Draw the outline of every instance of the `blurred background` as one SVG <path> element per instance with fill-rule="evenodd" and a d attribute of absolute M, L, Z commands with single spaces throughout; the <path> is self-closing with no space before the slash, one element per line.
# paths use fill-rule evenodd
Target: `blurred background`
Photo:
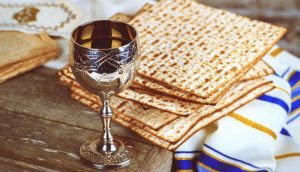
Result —
<path fill-rule="evenodd" d="M 300 58 L 300 0 L 198 0 L 198 2 L 211 6 L 218 8 L 225 9 L 252 18 L 264 21 L 278 25 L 282 26 L 288 29 L 288 31 L 284 38 L 280 41 L 279 45 L 283 48 L 296 55 Z"/>

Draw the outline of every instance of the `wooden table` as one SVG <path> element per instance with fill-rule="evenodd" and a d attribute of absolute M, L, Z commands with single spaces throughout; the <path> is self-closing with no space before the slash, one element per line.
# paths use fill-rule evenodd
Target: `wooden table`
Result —
<path fill-rule="evenodd" d="M 70 98 L 68 88 L 58 83 L 56 76 L 56 71 L 48 68 L 43 67 L 14 78 L 0 85 L 0 172 L 15 171 L 97 171 L 84 165 L 80 159 L 79 152 L 79 148 L 84 141 L 100 134 L 99 132 L 102 128 L 99 116 L 93 111 Z M 172 157 L 172 153 L 151 144 L 127 129 L 113 122 L 112 132 L 116 135 L 126 137 L 134 147 L 134 152 L 135 156 L 131 165 L 118 171 L 171 171 Z"/>

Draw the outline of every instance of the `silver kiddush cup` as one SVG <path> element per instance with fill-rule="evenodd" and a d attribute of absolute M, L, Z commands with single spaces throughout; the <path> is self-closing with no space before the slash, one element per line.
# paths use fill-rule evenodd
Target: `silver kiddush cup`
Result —
<path fill-rule="evenodd" d="M 123 167 L 129 165 L 132 159 L 132 154 L 120 139 L 114 139 L 110 131 L 110 125 L 113 113 L 110 107 L 110 98 L 120 92 L 129 87 L 133 80 L 139 63 L 138 60 L 139 54 L 138 35 L 136 30 L 131 26 L 122 22 L 107 20 L 100 20 L 86 23 L 79 26 L 72 32 L 70 44 L 70 62 L 72 70 L 77 82 L 88 91 L 100 97 L 102 101 L 102 106 L 99 113 L 103 124 L 103 132 L 102 137 L 95 140 L 85 142 L 80 148 L 80 153 L 84 161 L 98 169 L 107 169 Z"/>

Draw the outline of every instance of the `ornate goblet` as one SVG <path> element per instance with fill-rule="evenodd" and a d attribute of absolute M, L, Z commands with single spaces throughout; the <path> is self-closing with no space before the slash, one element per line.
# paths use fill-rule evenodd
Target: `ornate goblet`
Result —
<path fill-rule="evenodd" d="M 98 95 L 102 101 L 102 106 L 100 110 L 100 114 L 103 125 L 103 132 L 102 137 L 93 141 L 88 141 L 83 144 L 80 149 L 80 153 L 83 159 L 98 169 L 115 168 L 125 167 L 131 163 L 132 155 L 121 140 L 113 139 L 110 129 L 111 118 L 113 113 L 110 107 L 110 98 L 114 95 L 129 87 L 134 78 L 136 69 L 138 65 L 139 48 L 138 43 L 138 36 L 136 30 L 131 26 L 122 22 L 106 20 L 100 20 L 83 24 L 77 27 L 71 34 L 70 51 L 70 62 L 72 70 L 77 82 L 83 87 L 92 93 Z"/>

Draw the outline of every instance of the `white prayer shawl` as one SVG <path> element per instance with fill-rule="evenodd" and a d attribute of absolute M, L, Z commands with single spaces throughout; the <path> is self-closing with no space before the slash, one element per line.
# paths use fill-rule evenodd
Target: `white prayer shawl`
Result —
<path fill-rule="evenodd" d="M 283 50 L 276 45 L 263 59 L 275 70 L 276 74 L 265 77 L 272 81 L 276 88 L 251 102 L 195 134 L 176 150 L 174 154 L 176 170 L 196 171 L 264 171 L 297 172 L 300 168 L 300 70 L 300 60 L 291 54 Z"/>

